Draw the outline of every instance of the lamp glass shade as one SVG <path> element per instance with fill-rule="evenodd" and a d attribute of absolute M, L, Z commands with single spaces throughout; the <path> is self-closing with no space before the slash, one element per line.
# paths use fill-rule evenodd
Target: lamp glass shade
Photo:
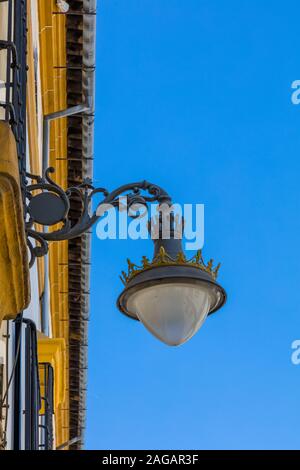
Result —
<path fill-rule="evenodd" d="M 159 339 L 168 345 L 177 346 L 186 342 L 197 332 L 205 320 L 214 302 L 210 287 L 204 283 L 189 283 L 187 282 L 163 283 L 143 288 L 130 295 L 128 299 L 127 306 L 128 311 L 136 315 L 139 319 L 150 332 Z"/>

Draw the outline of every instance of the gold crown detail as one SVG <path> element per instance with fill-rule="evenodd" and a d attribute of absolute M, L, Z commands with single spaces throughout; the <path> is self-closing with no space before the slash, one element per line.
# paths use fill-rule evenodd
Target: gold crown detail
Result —
<path fill-rule="evenodd" d="M 142 257 L 142 262 L 141 266 L 137 265 L 133 263 L 127 258 L 128 269 L 127 273 L 124 271 L 122 271 L 120 278 L 123 284 L 126 285 L 133 277 L 142 272 L 146 270 L 151 268 L 165 265 L 166 266 L 186 265 L 195 267 L 200 269 L 206 272 L 211 275 L 214 280 L 217 278 L 219 269 L 221 265 L 220 263 L 215 267 L 213 267 L 213 259 L 210 259 L 206 265 L 204 261 L 202 255 L 202 251 L 198 250 L 196 254 L 191 258 L 187 259 L 183 252 L 179 252 L 176 259 L 171 258 L 166 252 L 164 248 L 160 247 L 159 253 L 151 261 L 145 256 Z"/>

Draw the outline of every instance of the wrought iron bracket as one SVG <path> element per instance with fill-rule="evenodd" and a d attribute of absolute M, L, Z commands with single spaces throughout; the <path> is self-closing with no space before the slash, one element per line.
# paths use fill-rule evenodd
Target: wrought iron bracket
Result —
<path fill-rule="evenodd" d="M 145 206 L 149 203 L 154 202 L 171 205 L 171 199 L 167 192 L 159 186 L 145 181 L 126 184 L 110 192 L 106 189 L 101 187 L 95 188 L 89 178 L 85 179 L 80 185 L 68 188 L 65 192 L 51 177 L 55 170 L 49 166 L 43 177 L 27 173 L 27 178 L 32 180 L 31 184 L 27 184 L 25 190 L 26 202 L 26 223 L 27 243 L 31 254 L 29 265 L 33 265 L 36 257 L 42 257 L 48 253 L 48 242 L 67 240 L 78 237 L 89 230 L 102 215 L 101 208 L 110 205 L 119 209 L 119 196 L 126 197 L 128 212 L 133 204 L 140 204 Z M 69 212 L 71 204 L 71 199 L 76 194 L 81 202 L 81 216 L 73 226 L 69 217 Z M 92 198 L 96 195 L 102 195 L 102 199 L 97 205 L 96 209 L 92 211 Z M 45 227 L 42 231 L 38 230 L 37 225 Z M 47 227 L 53 227 L 50 232 Z"/>

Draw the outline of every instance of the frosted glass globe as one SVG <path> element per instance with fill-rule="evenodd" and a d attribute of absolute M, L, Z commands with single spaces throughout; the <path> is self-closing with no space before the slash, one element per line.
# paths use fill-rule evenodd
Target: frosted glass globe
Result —
<path fill-rule="evenodd" d="M 135 314 L 150 332 L 159 339 L 168 345 L 177 346 L 186 342 L 197 332 L 205 320 L 212 306 L 215 302 L 212 296 L 210 288 L 204 284 L 195 284 L 179 282 L 175 283 L 163 283 L 141 289 L 129 296 L 127 306 L 129 312 Z"/>

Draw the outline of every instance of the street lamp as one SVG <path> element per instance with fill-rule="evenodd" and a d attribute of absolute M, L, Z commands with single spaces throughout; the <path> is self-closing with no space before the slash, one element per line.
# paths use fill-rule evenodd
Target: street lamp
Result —
<path fill-rule="evenodd" d="M 123 271 L 121 278 L 125 286 L 117 301 L 118 309 L 129 317 L 141 321 L 152 334 L 168 345 L 177 346 L 189 340 L 200 328 L 208 316 L 222 307 L 226 300 L 226 292 L 216 281 L 219 265 L 215 268 L 211 259 L 206 265 L 200 250 L 192 259 L 187 259 L 184 253 L 181 240 L 182 228 L 182 221 L 175 221 L 174 214 L 169 212 L 169 238 L 163 238 L 163 210 L 158 210 L 158 219 L 149 221 L 149 231 L 154 227 L 156 234 L 154 241 L 154 255 L 151 261 L 144 256 L 140 267 L 128 261 L 128 272 Z M 26 197 L 28 201 L 26 219 L 27 240 L 31 255 L 30 266 L 32 266 L 36 257 L 44 256 L 48 250 L 48 242 L 71 239 L 80 236 L 89 229 L 103 214 L 102 209 L 108 204 L 119 209 L 119 196 L 126 197 L 128 213 L 134 204 L 140 204 L 144 206 L 152 202 L 158 202 L 160 207 L 171 206 L 171 197 L 160 187 L 145 181 L 123 185 L 110 193 L 104 188 L 94 188 L 89 180 L 84 180 L 81 185 L 64 190 L 53 181 L 49 175 L 55 171 L 51 167 L 46 170 L 44 177 L 27 174 L 36 183 L 26 186 Z M 80 197 L 82 204 L 81 216 L 75 225 L 71 226 L 68 216 L 71 198 L 75 194 Z M 103 199 L 90 215 L 91 200 L 95 194 L 103 194 Z M 37 231 L 34 225 L 52 226 L 62 222 L 61 226 L 53 231 Z M 32 239 L 36 240 L 36 244 L 32 244 Z"/>
<path fill-rule="evenodd" d="M 189 340 L 200 328 L 208 316 L 216 311 L 225 303 L 226 297 L 225 291 L 216 281 L 220 264 L 214 268 L 212 262 L 205 264 L 200 249 L 192 259 L 187 259 L 182 248 L 181 237 L 182 231 L 175 226 L 173 213 L 170 214 L 170 230 L 168 239 L 162 239 L 162 215 L 160 211 L 157 231 L 158 238 L 154 240 L 154 255 L 152 261 L 143 256 L 141 266 L 136 266 L 128 260 L 128 273 L 123 272 L 121 278 L 125 286 L 117 301 L 120 311 L 130 317 L 141 321 L 152 334 L 165 343 L 171 346 L 177 346 Z"/>

